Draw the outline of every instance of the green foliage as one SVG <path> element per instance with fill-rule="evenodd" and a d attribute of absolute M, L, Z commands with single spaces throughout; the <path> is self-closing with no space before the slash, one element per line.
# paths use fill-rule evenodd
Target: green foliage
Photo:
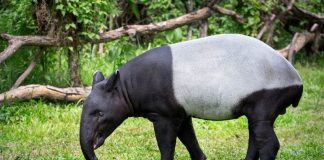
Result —
<path fill-rule="evenodd" d="M 148 6 L 147 11 L 148 13 L 146 14 L 150 15 L 150 18 L 152 22 L 158 22 L 166 20 L 177 17 L 185 13 L 185 9 L 184 4 L 180 1 L 163 0 L 159 0 L 159 3 L 151 3 L 153 2 L 149 0 L 145 0 L 142 2 Z"/>
<path fill-rule="evenodd" d="M 4 6 L 0 5 L 0 33 L 7 33 L 15 35 L 32 35 L 36 33 L 36 26 L 34 22 L 33 15 L 34 6 L 33 5 L 33 0 L 11 0 L 9 1 L 4 1 Z M 13 56 L 2 64 L 0 66 L 0 92 L 9 89 L 14 82 L 18 77 L 24 70 L 28 65 L 31 56 L 35 51 L 33 47 L 29 47 L 27 48 L 23 48 L 17 51 L 16 55 Z M 0 51 L 3 51 L 7 46 L 7 42 L 0 40 Z M 37 83 L 36 79 L 32 79 Z"/>
<path fill-rule="evenodd" d="M 119 3 L 129 3 L 129 8 L 138 22 L 143 21 L 143 17 L 148 22 L 158 22 L 180 16 L 185 13 L 185 4 L 181 1 L 161 0 L 155 3 L 147 0 L 133 0 L 127 1 L 99 0 L 95 1 L 85 0 L 51 0 L 49 6 L 53 12 L 61 17 L 63 21 L 62 32 L 68 33 L 64 38 L 70 41 L 80 37 L 92 39 L 96 39 L 100 30 L 106 30 L 110 14 L 113 18 L 120 15 L 123 8 L 119 8 Z M 174 43 L 186 40 L 187 25 L 179 28 L 155 34 L 153 40 L 144 42 L 142 41 L 140 36 L 136 36 L 130 39 L 126 37 L 105 44 L 105 53 L 101 55 L 96 54 L 97 45 L 89 44 L 84 44 L 80 46 L 81 50 L 80 55 L 80 67 L 81 77 L 85 85 L 91 84 L 92 73 L 97 70 L 102 70 L 107 75 L 112 72 L 132 58 L 139 55 L 147 50 L 167 44 Z M 246 23 L 242 25 L 237 23 L 232 17 L 216 14 L 209 19 L 209 27 L 208 34 L 211 35 L 225 33 L 239 33 L 252 36 L 256 36 L 260 28 L 261 18 L 262 14 L 268 13 L 274 8 L 278 8 L 282 10 L 282 6 L 278 6 L 278 0 L 261 1 L 257 0 L 245 0 L 242 4 L 240 0 L 230 0 L 228 1 L 223 1 L 218 5 L 235 11 L 246 19 Z M 7 32 L 15 35 L 36 34 L 37 30 L 34 19 L 35 7 L 35 0 L 16 0 L 8 1 L 4 0 L 4 7 L 0 7 L 0 32 Z M 69 78 L 66 53 L 67 48 L 61 49 L 54 48 L 46 50 L 46 54 L 23 84 L 38 83 L 64 87 L 69 85 Z M 14 82 L 26 68 L 37 51 L 36 47 L 26 47 L 21 49 L 13 56 L 0 65 L 0 92 L 8 90 Z M 285 46 L 291 41 L 292 35 L 284 30 L 282 24 L 278 22 L 274 36 L 274 48 L 280 48 Z M 315 0 L 309 3 L 305 1 L 296 1 L 296 5 L 317 13 L 323 12 L 323 7 Z M 199 38 L 198 25 L 194 23 L 193 38 Z M 4 41 L 0 41 L 0 50 L 3 50 L 7 45 Z M 201 1 L 195 1 L 195 10 L 201 7 Z M 139 9 L 139 5 L 145 6 Z M 144 13 L 148 16 L 142 17 Z"/>
<path fill-rule="evenodd" d="M 212 25 L 209 25 L 210 29 L 210 34 L 231 33 L 239 33 L 252 36 L 256 36 L 259 30 L 261 19 L 261 14 L 264 13 L 270 12 L 273 7 L 275 6 L 276 2 L 276 0 L 263 1 L 255 0 L 247 0 L 243 2 L 245 3 L 241 3 L 237 0 L 233 0 L 229 1 L 223 1 L 222 4 L 223 4 L 225 8 L 230 9 L 235 11 L 246 19 L 246 23 L 242 24 L 244 25 L 239 25 L 232 17 L 226 16 L 214 16 L 210 18 L 210 22 L 212 22 Z"/>
<path fill-rule="evenodd" d="M 19 34 L 33 34 L 34 31 L 35 33 L 36 28 L 33 17 L 33 0 L 11 0 L 13 1 L 8 1 L 6 7 L 1 8 L 2 4 L 0 7 L 0 33 L 6 32 L 4 33 Z M 1 47 L 0 45 L 0 49 L 2 49 Z"/>
<path fill-rule="evenodd" d="M 71 29 L 81 29 L 80 35 L 90 39 L 99 39 L 99 31 L 102 30 L 107 29 L 106 22 L 108 15 L 116 16 L 120 13 L 116 6 L 118 1 L 110 0 L 98 0 L 94 1 L 90 0 L 55 0 L 55 9 L 63 16 L 68 17 L 72 16 L 73 18 L 66 22 L 64 26 L 65 30 L 67 31 Z M 71 41 L 74 39 L 70 36 L 66 38 Z"/>
<path fill-rule="evenodd" d="M 0 156 L 6 159 L 83 159 L 79 143 L 79 125 L 81 110 L 81 104 L 55 104 L 39 100 L 20 103 L 6 104 L 0 108 Z M 324 59 L 322 58 L 311 64 L 305 60 L 297 62 L 296 66 L 303 79 L 305 89 L 300 104 L 297 108 L 290 107 L 285 115 L 279 117 L 275 124 L 275 130 L 282 145 L 277 158 L 281 160 L 302 160 L 306 159 L 319 160 L 323 159 L 324 155 L 324 138 L 322 133 L 324 129 L 324 121 L 321 113 L 324 113 L 324 84 L 322 83 L 324 80 Z M 142 159 L 159 159 L 159 153 L 155 138 L 152 124 L 147 120 L 140 118 L 129 118 L 108 138 L 103 146 L 96 151 L 99 159 L 127 159 L 131 160 Z M 236 120 L 224 121 L 219 122 L 194 119 L 193 124 L 195 128 L 198 139 L 203 150 L 209 159 L 242 159 L 245 155 L 248 141 L 247 120 L 244 116 Z M 189 159 L 189 155 L 185 148 L 178 140 L 174 159 L 184 160 Z"/>
<path fill-rule="evenodd" d="M 324 6 L 321 4 L 323 4 L 323 0 L 308 0 L 310 1 L 299 0 L 297 4 L 296 4 L 297 6 L 302 8 L 303 9 L 307 10 L 311 12 L 318 13 L 320 15 L 324 16 Z"/>

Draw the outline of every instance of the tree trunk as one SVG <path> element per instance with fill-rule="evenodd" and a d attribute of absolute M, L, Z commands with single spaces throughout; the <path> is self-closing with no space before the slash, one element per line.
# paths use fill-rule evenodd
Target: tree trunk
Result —
<path fill-rule="evenodd" d="M 203 19 L 202 21 L 201 19 L 200 28 L 200 37 L 206 37 L 208 34 L 208 19 Z"/>
<path fill-rule="evenodd" d="M 74 46 L 73 49 L 74 50 L 68 49 L 68 64 L 70 76 L 70 86 L 74 87 L 82 85 L 79 72 L 79 55 L 77 46 Z"/>
<path fill-rule="evenodd" d="M 192 24 L 190 24 L 188 25 L 187 34 L 187 40 L 191 40 L 192 38 L 192 34 L 193 28 Z"/>
<path fill-rule="evenodd" d="M 186 3 L 186 7 L 187 13 L 189 13 L 193 11 L 193 1 L 192 0 L 188 0 Z M 187 40 L 191 40 L 192 38 L 193 24 L 188 24 L 187 35 Z"/>

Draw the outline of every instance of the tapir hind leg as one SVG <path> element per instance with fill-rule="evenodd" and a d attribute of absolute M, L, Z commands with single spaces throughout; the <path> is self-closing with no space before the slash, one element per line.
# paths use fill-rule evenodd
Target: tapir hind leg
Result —
<path fill-rule="evenodd" d="M 242 102 L 243 106 L 241 109 L 242 113 L 248 118 L 250 138 L 249 139 L 249 145 L 248 152 L 246 158 L 247 160 L 252 159 L 258 159 L 258 155 L 261 160 L 274 160 L 278 152 L 280 145 L 277 137 L 274 131 L 273 125 L 276 119 L 279 115 L 285 113 L 285 109 L 291 105 L 291 104 L 296 107 L 299 101 L 302 94 L 302 86 L 292 86 L 290 87 L 258 91 L 247 97 Z"/>
<path fill-rule="evenodd" d="M 274 160 L 280 147 L 280 145 L 276 135 L 273 128 L 273 122 L 267 121 L 259 121 L 252 125 L 252 130 L 254 137 L 256 140 L 257 144 L 256 146 L 259 152 L 260 158 L 262 160 Z"/>
<path fill-rule="evenodd" d="M 192 160 L 205 160 L 206 158 L 206 157 L 202 151 L 197 140 L 192 123 L 192 119 L 193 118 L 189 117 L 185 120 L 183 121 L 179 129 L 178 133 L 178 137 L 180 140 L 185 146 L 189 152 Z"/>
<path fill-rule="evenodd" d="M 259 153 L 257 147 L 257 143 L 250 124 L 249 125 L 249 138 L 248 147 L 247 154 L 245 160 L 258 160 L 259 158 Z"/>
<path fill-rule="evenodd" d="M 274 122 L 278 115 L 278 108 L 276 108 L 276 105 L 272 106 L 270 104 L 261 103 L 261 104 L 254 106 L 256 107 L 251 107 L 249 112 L 247 116 L 248 117 L 249 129 L 250 138 L 249 139 L 249 147 L 247 155 L 247 159 L 258 159 L 258 155 L 259 156 L 261 160 L 273 160 L 275 159 L 280 146 L 279 142 L 275 133 L 274 130 L 273 126 Z"/>

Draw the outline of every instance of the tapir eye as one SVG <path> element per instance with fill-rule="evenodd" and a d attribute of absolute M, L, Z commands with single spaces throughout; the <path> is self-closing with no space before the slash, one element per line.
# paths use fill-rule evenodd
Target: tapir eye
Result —
<path fill-rule="evenodd" d="M 102 113 L 104 112 L 99 111 L 98 114 L 101 118 L 104 114 Z"/>

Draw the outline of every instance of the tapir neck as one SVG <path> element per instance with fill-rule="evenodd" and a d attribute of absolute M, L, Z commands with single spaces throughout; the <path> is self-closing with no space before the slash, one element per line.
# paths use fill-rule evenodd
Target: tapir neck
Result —
<path fill-rule="evenodd" d="M 133 105 L 134 106 L 130 99 L 129 93 L 128 92 L 122 80 L 120 80 L 118 84 L 119 86 L 118 88 L 119 94 L 124 101 L 125 103 L 125 108 L 128 113 L 127 112 L 127 117 L 131 117 L 134 116 L 134 109 Z"/>
<path fill-rule="evenodd" d="M 156 49 L 151 50 L 141 55 L 130 61 L 124 65 L 119 69 L 120 76 L 120 80 L 123 90 L 125 99 L 128 103 L 133 112 L 133 117 L 147 117 L 148 114 L 153 113 L 158 113 L 166 116 L 172 116 L 184 113 L 183 109 L 177 104 L 174 94 L 173 96 L 172 79 L 172 57 L 170 48 L 168 46 L 164 46 Z"/>

